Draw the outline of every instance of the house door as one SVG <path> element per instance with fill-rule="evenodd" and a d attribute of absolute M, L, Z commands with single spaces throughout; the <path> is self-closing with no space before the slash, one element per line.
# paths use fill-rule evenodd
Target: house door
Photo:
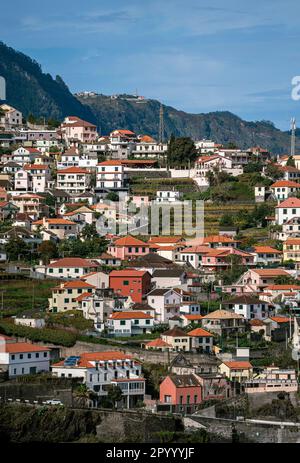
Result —
<path fill-rule="evenodd" d="M 38 372 L 36 370 L 38 369 L 35 367 L 30 367 L 29 373 L 31 374 L 35 374 Z"/>

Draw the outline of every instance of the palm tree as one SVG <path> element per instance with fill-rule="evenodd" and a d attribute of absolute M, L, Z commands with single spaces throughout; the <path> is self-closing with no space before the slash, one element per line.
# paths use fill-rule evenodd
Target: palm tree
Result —
<path fill-rule="evenodd" d="M 80 384 L 74 391 L 75 400 L 78 404 L 81 407 L 86 408 L 89 404 L 90 400 L 95 398 L 95 394 L 93 391 L 89 390 L 85 384 Z"/>

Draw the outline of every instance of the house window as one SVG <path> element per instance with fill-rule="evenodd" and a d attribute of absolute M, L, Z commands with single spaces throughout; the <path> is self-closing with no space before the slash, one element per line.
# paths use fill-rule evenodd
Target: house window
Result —
<path fill-rule="evenodd" d="M 129 285 L 129 281 L 128 280 L 124 280 L 123 283 L 124 286 L 128 286 Z"/>
<path fill-rule="evenodd" d="M 120 323 L 120 325 L 124 326 L 125 324 L 126 326 L 126 321 L 125 320 L 121 320 Z"/>

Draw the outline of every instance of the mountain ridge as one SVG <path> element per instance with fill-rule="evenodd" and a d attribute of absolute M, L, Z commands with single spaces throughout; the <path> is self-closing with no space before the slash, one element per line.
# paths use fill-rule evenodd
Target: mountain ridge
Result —
<path fill-rule="evenodd" d="M 66 116 L 70 115 L 77 116 L 97 125 L 101 134 L 106 135 L 111 131 L 118 128 L 125 128 L 141 134 L 148 134 L 158 139 L 159 115 L 161 104 L 158 100 L 149 99 L 144 102 L 112 97 L 100 94 L 94 97 L 73 95 L 64 81 L 58 74 L 55 79 L 49 74 L 43 72 L 40 64 L 26 55 L 0 42 L 0 75 L 6 79 L 7 87 L 7 103 L 19 109 L 26 118 L 30 113 L 35 116 L 61 120 Z M 216 142 L 224 144 L 233 143 L 242 148 L 247 148 L 254 145 L 259 145 L 278 154 L 289 152 L 290 142 L 289 132 L 283 132 L 267 121 L 248 122 L 228 111 L 219 111 L 195 114 L 176 109 L 171 106 L 163 105 L 165 130 L 164 135 L 166 140 L 173 134 L 177 136 L 188 136 L 194 139 L 212 139 Z M 300 145 L 298 139 L 296 148 L 300 151 Z"/>

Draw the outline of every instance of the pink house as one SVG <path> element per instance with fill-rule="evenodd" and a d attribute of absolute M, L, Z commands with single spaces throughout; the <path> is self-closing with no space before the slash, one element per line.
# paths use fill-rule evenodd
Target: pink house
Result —
<path fill-rule="evenodd" d="M 202 255 L 201 267 L 206 268 L 213 271 L 225 270 L 229 268 L 231 264 L 230 263 L 230 255 L 235 255 L 239 257 L 241 264 L 245 266 L 254 265 L 254 256 L 248 252 L 242 251 L 231 247 L 229 248 L 223 248 L 211 249 L 207 252 Z"/>
<path fill-rule="evenodd" d="M 172 412 L 181 412 L 189 414 L 194 412 L 198 409 L 198 405 L 202 403 L 202 388 L 198 379 L 195 375 L 191 374 L 185 375 L 170 375 L 166 377 L 160 385 L 160 404 L 169 405 Z"/>
<path fill-rule="evenodd" d="M 98 135 L 97 132 L 97 127 L 94 125 L 75 116 L 66 117 L 61 127 L 61 131 L 66 141 L 70 140 L 75 139 L 83 143 L 92 142 L 96 140 Z"/>
<path fill-rule="evenodd" d="M 108 253 L 112 255 L 113 257 L 118 258 L 122 260 L 128 260 L 149 254 L 150 250 L 149 244 L 135 238 L 131 236 L 127 236 L 116 240 L 115 242 L 108 246 Z"/>

